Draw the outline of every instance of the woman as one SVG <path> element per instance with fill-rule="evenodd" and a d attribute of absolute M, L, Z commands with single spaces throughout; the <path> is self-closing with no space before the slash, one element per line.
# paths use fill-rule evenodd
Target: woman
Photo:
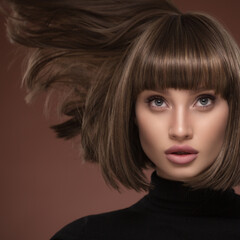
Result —
<path fill-rule="evenodd" d="M 54 127 L 59 137 L 72 138 L 80 134 L 86 160 L 99 163 L 106 182 L 118 190 L 120 184 L 137 191 L 148 190 L 148 194 L 136 204 L 126 209 L 103 214 L 84 217 L 68 225 L 51 238 L 55 240 L 74 239 L 240 239 L 240 197 L 235 194 L 232 188 L 240 183 L 239 140 L 239 131 L 240 53 L 237 45 L 225 29 L 215 20 L 203 14 L 193 13 L 182 13 L 167 1 L 143 1 L 38 1 L 33 4 L 29 1 L 12 1 L 13 11 L 8 23 L 9 34 L 12 40 L 29 47 L 33 48 L 24 80 L 29 90 L 28 100 L 42 90 L 53 88 L 62 88 L 69 91 L 61 106 L 62 112 L 72 119 Z M 145 178 L 143 170 L 150 167 L 155 169 L 149 184 Z"/>

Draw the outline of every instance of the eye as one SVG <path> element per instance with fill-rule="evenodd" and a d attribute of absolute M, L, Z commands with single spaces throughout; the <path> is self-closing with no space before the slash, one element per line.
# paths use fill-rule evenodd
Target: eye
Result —
<path fill-rule="evenodd" d="M 147 97 L 147 102 L 151 108 L 156 108 L 161 109 L 167 107 L 167 105 L 164 98 L 160 96 L 152 96 L 148 98 Z"/>
<path fill-rule="evenodd" d="M 196 105 L 198 107 L 205 108 L 209 107 L 213 105 L 216 98 L 215 96 L 211 95 L 202 95 L 198 97 Z"/>

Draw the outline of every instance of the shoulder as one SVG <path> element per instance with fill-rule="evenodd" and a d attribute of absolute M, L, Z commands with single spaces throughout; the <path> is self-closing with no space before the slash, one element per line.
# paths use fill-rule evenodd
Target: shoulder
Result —
<path fill-rule="evenodd" d="M 84 234 L 85 236 L 84 230 L 85 232 L 85 227 L 87 223 L 87 218 L 85 217 L 80 219 L 79 219 L 69 224 L 64 227 L 53 236 L 50 240 L 70 240 L 85 239 Z"/>
<path fill-rule="evenodd" d="M 133 206 L 132 207 L 110 212 L 94 215 L 90 215 L 79 219 L 69 224 L 64 227 L 51 238 L 51 240 L 78 240 L 99 239 L 97 240 L 103 239 L 105 240 L 108 239 L 123 239 L 127 237 L 124 234 L 131 232 L 132 226 L 136 224 L 139 225 L 144 220 L 146 220 L 146 216 L 144 211 L 137 207 Z"/>

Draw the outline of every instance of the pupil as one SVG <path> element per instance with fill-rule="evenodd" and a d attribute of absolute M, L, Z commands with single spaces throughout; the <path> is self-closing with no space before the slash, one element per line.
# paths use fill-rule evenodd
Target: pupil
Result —
<path fill-rule="evenodd" d="M 161 99 L 157 99 L 156 98 L 155 103 L 157 106 L 161 106 L 163 102 Z"/>
<path fill-rule="evenodd" d="M 208 98 L 203 98 L 201 99 L 200 100 L 200 101 L 202 105 L 206 105 L 208 102 Z"/>

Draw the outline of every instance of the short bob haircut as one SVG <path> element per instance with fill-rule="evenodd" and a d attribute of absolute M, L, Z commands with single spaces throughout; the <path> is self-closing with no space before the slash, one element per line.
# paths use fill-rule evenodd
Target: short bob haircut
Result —
<path fill-rule="evenodd" d="M 14 18 L 9 18 L 8 25 L 9 36 L 14 41 L 35 49 L 31 54 L 24 80 L 29 92 L 28 99 L 32 98 L 37 92 L 58 86 L 64 89 L 69 89 L 69 93 L 62 104 L 61 111 L 72 119 L 53 127 L 60 137 L 71 138 L 80 135 L 86 161 L 99 163 L 105 180 L 114 188 L 119 189 L 119 184 L 137 191 L 149 189 L 149 185 L 144 174 L 144 169 L 154 166 L 144 153 L 139 140 L 138 129 L 135 123 L 135 103 L 138 95 L 145 89 L 164 89 L 168 88 L 196 90 L 200 88 L 207 89 L 213 89 L 227 101 L 229 106 L 229 117 L 223 146 L 215 162 L 206 170 L 184 183 L 196 189 L 208 187 L 217 190 L 224 190 L 240 184 L 240 137 L 239 133 L 240 125 L 240 52 L 238 46 L 226 30 L 212 17 L 199 13 L 182 13 L 167 1 L 144 0 L 138 1 L 98 1 L 97 5 L 86 6 L 87 1 L 72 8 L 60 1 L 53 1 L 52 6 L 58 4 L 58 11 L 54 11 L 48 3 L 36 1 L 34 7 L 26 0 L 25 5 L 16 0 L 13 1 Z M 70 18 L 66 19 L 66 12 Z M 73 3 L 77 1 L 68 1 Z"/>
<path fill-rule="evenodd" d="M 180 14 L 166 14 L 166 15 L 152 22 L 144 32 L 133 42 L 122 60 L 118 65 L 110 81 L 109 86 L 97 84 L 89 95 L 86 104 L 86 111 L 93 113 L 84 115 L 83 124 L 83 147 L 87 149 L 86 156 L 100 162 L 104 175 L 109 183 L 115 187 L 115 178 L 126 186 L 139 191 L 139 187 L 145 189 L 146 185 L 143 179 L 143 169 L 152 164 L 143 151 L 140 144 L 137 127 L 134 121 L 135 104 L 138 94 L 147 89 L 153 90 L 171 88 L 196 90 L 200 88 L 213 89 L 228 102 L 230 112 L 224 144 L 218 157 L 211 167 L 186 183 L 195 188 L 209 187 L 215 189 L 226 189 L 240 183 L 239 121 L 240 117 L 240 55 L 238 47 L 229 35 L 217 21 L 206 15 L 194 13 Z M 96 116 L 95 108 L 99 111 Z"/>

